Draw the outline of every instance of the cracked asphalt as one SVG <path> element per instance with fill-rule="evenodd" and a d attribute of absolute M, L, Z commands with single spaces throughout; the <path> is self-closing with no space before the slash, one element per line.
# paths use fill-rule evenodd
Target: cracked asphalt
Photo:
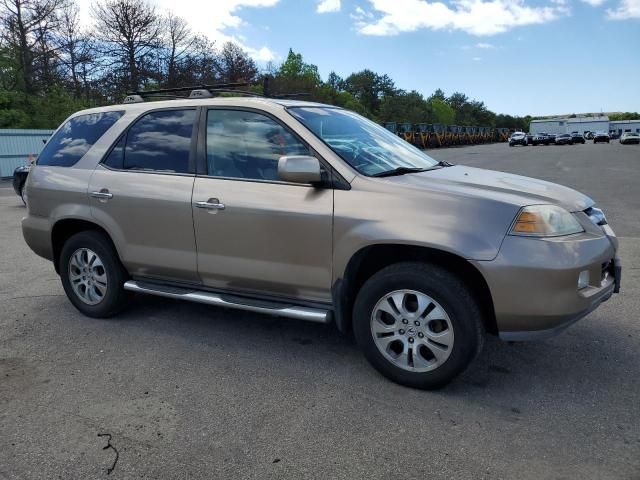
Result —
<path fill-rule="evenodd" d="M 186 478 L 451 479 L 517 478 L 523 479 L 640 479 L 640 146 L 588 145 L 510 148 L 503 144 L 430 151 L 434 158 L 532 176 L 566 184 L 591 195 L 604 210 L 619 237 L 624 268 L 623 292 L 559 336 L 540 343 L 508 344 L 489 337 L 483 352 L 470 369 L 445 389 L 435 392 L 414 391 L 389 382 L 370 368 L 351 340 L 338 334 L 336 328 L 150 297 L 138 297 L 131 309 L 113 320 L 83 318 L 68 302 L 51 264 L 32 253 L 21 239 L 20 220 L 26 211 L 6 181 L 0 186 L 0 479 Z"/>

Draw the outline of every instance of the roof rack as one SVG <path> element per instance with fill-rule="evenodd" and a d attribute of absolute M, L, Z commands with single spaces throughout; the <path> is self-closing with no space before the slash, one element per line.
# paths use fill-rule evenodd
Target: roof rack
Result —
<path fill-rule="evenodd" d="M 242 90 L 236 90 L 235 87 L 244 87 L 249 86 L 249 82 L 231 82 L 229 83 L 222 83 L 210 85 L 198 85 L 185 87 L 181 87 L 151 90 L 138 91 L 130 93 L 124 99 L 123 104 L 144 102 L 145 97 L 156 98 L 169 98 L 173 99 L 182 98 L 186 98 L 176 95 L 169 95 L 184 92 L 190 92 L 189 98 L 209 98 L 213 96 L 213 92 L 220 93 L 238 93 L 253 96 L 262 96 L 253 92 Z"/>
<path fill-rule="evenodd" d="M 240 87 L 246 87 L 250 85 L 248 82 L 238 82 L 222 83 L 210 85 L 201 85 L 151 90 L 138 91 L 130 93 L 126 96 L 123 102 L 124 104 L 139 103 L 144 102 L 146 97 L 153 98 L 181 99 L 186 98 L 192 99 L 199 98 L 212 98 L 214 94 L 225 93 L 231 93 L 254 97 L 271 98 L 275 98 L 282 99 L 303 96 L 309 96 L 309 93 L 297 93 L 270 95 L 269 81 L 270 77 L 267 74 L 263 79 L 263 92 L 262 94 L 246 90 L 240 90 L 235 88 Z M 189 92 L 188 97 L 173 95 L 182 92 Z"/>
<path fill-rule="evenodd" d="M 291 98 L 303 96 L 309 96 L 312 94 L 308 93 L 300 92 L 301 93 L 296 93 L 284 94 L 274 95 L 269 98 L 273 98 L 282 99 Z"/>
<path fill-rule="evenodd" d="M 301 96 L 310 96 L 310 93 L 299 93 L 281 94 L 271 95 L 270 85 L 271 75 L 265 75 L 263 78 L 263 96 L 269 98 L 275 98 L 282 99 Z"/>

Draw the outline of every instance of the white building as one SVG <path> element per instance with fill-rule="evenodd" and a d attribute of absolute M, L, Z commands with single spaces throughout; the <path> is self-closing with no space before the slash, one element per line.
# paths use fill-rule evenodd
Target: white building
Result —
<path fill-rule="evenodd" d="M 620 121 L 611 121 L 609 125 L 609 131 L 613 132 L 618 135 L 620 135 L 624 132 L 631 132 L 640 133 L 640 120 L 622 120 Z"/>
<path fill-rule="evenodd" d="M 587 117 L 565 118 L 538 120 L 532 120 L 530 123 L 530 133 L 534 134 L 541 133 L 559 134 L 575 132 L 576 131 L 582 134 L 589 132 L 595 132 L 599 131 L 608 132 L 610 122 L 608 116 L 598 116 L 596 117 Z"/>

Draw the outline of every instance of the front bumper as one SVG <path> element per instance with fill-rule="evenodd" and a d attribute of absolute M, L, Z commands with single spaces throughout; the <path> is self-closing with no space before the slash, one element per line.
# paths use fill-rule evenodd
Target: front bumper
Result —
<path fill-rule="evenodd" d="M 617 244 L 615 239 L 599 233 L 586 232 L 565 237 L 540 239 L 511 236 L 506 236 L 498 256 L 492 261 L 479 261 L 475 263 L 484 276 L 492 295 L 499 337 L 509 341 L 542 339 L 554 335 L 594 310 L 620 288 L 621 264 L 616 255 Z M 578 290 L 578 280 L 580 272 L 589 271 L 589 283 L 587 287 Z"/>

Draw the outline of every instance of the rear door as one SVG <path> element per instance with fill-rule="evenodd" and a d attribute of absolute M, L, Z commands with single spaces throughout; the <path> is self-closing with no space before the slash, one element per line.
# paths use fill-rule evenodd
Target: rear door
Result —
<path fill-rule="evenodd" d="M 196 119 L 199 111 L 194 108 L 174 108 L 147 112 L 135 121 L 116 143 L 95 170 L 90 180 L 89 191 L 93 217 L 112 234 L 121 259 L 132 275 L 186 282 L 198 282 L 195 240 L 191 207 L 191 197 L 195 175 Z"/>
<path fill-rule="evenodd" d="M 212 288 L 323 302 L 329 302 L 331 297 L 332 232 L 333 190 L 279 181 L 277 171 L 278 158 L 283 155 L 310 155 L 310 148 L 277 119 L 258 110 L 209 109 L 201 127 L 205 136 L 202 143 L 206 159 L 205 173 L 196 178 L 193 195 L 193 213 L 198 255 L 199 274 L 203 283 Z M 200 208 L 201 202 L 219 206 L 216 208 Z"/>

